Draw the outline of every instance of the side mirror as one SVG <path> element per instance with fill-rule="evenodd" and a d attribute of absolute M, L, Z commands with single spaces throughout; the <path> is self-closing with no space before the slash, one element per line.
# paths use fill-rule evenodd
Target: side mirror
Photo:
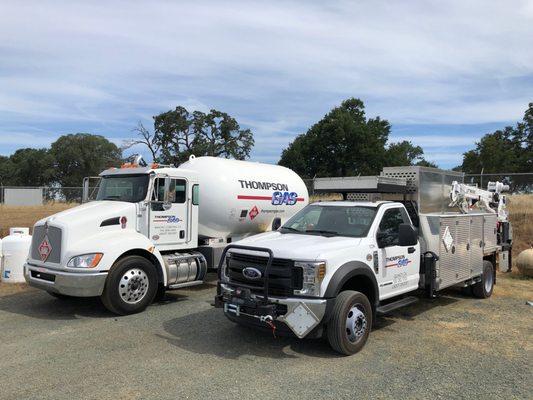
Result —
<path fill-rule="evenodd" d="M 166 203 L 170 203 L 170 182 L 171 182 L 169 177 L 165 177 L 164 180 L 164 195 L 163 202 Z"/>
<path fill-rule="evenodd" d="M 164 182 L 164 193 L 163 204 L 162 206 L 165 211 L 171 209 L 172 205 L 170 197 L 170 190 L 171 180 L 169 177 L 165 177 Z"/>
<path fill-rule="evenodd" d="M 403 223 L 399 225 L 399 246 L 412 246 L 416 245 L 418 241 L 418 237 L 417 233 L 415 229 L 412 225 Z"/>
<path fill-rule="evenodd" d="M 277 217 L 273 219 L 272 224 L 272 231 L 274 231 L 278 230 L 281 226 L 281 218 Z"/>
<path fill-rule="evenodd" d="M 88 202 L 89 196 L 89 177 L 84 177 L 83 180 L 83 186 L 82 199 L 82 203 L 84 203 Z"/>

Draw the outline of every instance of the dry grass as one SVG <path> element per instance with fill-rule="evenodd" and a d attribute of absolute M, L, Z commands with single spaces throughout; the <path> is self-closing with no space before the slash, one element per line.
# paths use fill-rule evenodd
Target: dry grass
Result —
<path fill-rule="evenodd" d="M 513 229 L 513 258 L 515 259 L 521 251 L 531 247 L 533 244 L 533 195 L 515 195 L 509 197 L 509 209 L 510 219 Z"/>
<path fill-rule="evenodd" d="M 49 203 L 42 206 L 10 206 L 0 205 L 0 238 L 8 235 L 10 227 L 28 227 L 32 228 L 37 221 L 45 217 L 72 207 L 78 205 L 74 203 Z"/>

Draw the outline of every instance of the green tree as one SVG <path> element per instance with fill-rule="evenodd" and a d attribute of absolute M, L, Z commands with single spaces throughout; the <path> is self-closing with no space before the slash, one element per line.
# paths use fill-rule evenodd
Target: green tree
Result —
<path fill-rule="evenodd" d="M 121 160 L 121 150 L 114 144 L 102 136 L 85 133 L 63 135 L 51 145 L 50 153 L 55 157 L 55 179 L 57 183 L 64 187 L 81 186 L 84 177 L 96 175 L 106 168 L 120 164 Z"/>
<path fill-rule="evenodd" d="M 477 144 L 475 148 L 464 153 L 461 168 L 465 173 L 472 174 L 479 174 L 482 170 L 486 173 L 511 172 L 531 172 L 533 169 L 533 103 L 529 103 L 529 106 L 524 115 L 522 122 L 517 123 L 515 127 L 508 126 L 503 129 L 484 135 Z"/>
<path fill-rule="evenodd" d="M 423 160 L 423 149 L 407 141 L 391 144 L 386 147 L 390 131 L 390 126 L 389 122 L 378 117 L 371 119 L 365 118 L 364 105 L 362 101 L 353 97 L 344 101 L 340 106 L 333 109 L 304 134 L 298 136 L 287 148 L 283 150 L 279 164 L 292 169 L 303 177 L 326 176 L 369 175 L 378 174 L 384 166 L 412 165 L 418 163 L 433 164 Z"/>
<path fill-rule="evenodd" d="M 292 169 L 303 177 L 310 178 L 316 176 L 343 176 L 355 174 L 375 174 L 382 168 L 385 158 L 385 146 L 390 130 L 390 125 L 386 120 L 382 120 L 378 117 L 374 119 L 366 119 L 363 102 L 358 99 L 352 98 L 344 101 L 339 107 L 334 108 L 304 134 L 298 136 L 282 153 L 279 164 Z"/>
<path fill-rule="evenodd" d="M 4 156 L 0 156 L 0 186 L 4 186 L 15 185 L 16 176 L 15 175 L 16 170 L 14 166 L 9 157 Z"/>
<path fill-rule="evenodd" d="M 16 151 L 9 158 L 10 168 L 13 168 L 13 173 L 8 184 L 20 186 L 45 186 L 51 184 L 54 179 L 54 156 L 46 149 L 23 148 Z"/>
<path fill-rule="evenodd" d="M 416 162 L 414 165 L 426 167 L 438 168 L 438 166 L 436 163 L 426 160 L 422 158 L 421 160 Z"/>
<path fill-rule="evenodd" d="M 388 146 L 386 153 L 386 159 L 385 166 L 402 166 L 413 165 L 437 168 L 436 164 L 424 159 L 423 154 L 424 154 L 423 149 L 419 146 L 414 145 L 409 141 L 401 141 L 403 142 L 393 143 Z"/>
<path fill-rule="evenodd" d="M 397 166 L 412 165 L 414 161 L 421 158 L 423 154 L 423 149 L 419 146 L 415 146 L 409 141 L 401 141 L 403 142 L 393 143 L 389 145 L 386 153 L 387 157 L 387 166 Z"/>
<path fill-rule="evenodd" d="M 154 117 L 154 132 L 152 136 L 142 127 L 136 129 L 141 138 L 138 142 L 147 145 L 155 160 L 165 163 L 178 165 L 188 160 L 190 155 L 232 158 L 243 160 L 249 157 L 254 141 L 252 132 L 248 129 L 241 129 L 238 123 L 234 118 L 223 112 L 212 110 L 208 114 L 198 111 L 190 112 L 180 106 L 172 110 L 160 114 Z"/>

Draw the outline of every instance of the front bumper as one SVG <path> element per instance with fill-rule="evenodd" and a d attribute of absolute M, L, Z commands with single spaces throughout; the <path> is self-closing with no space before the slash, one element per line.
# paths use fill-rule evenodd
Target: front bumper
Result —
<path fill-rule="evenodd" d="M 332 304 L 330 299 L 315 298 L 281 298 L 269 296 L 267 304 L 264 304 L 262 296 L 245 292 L 245 295 L 238 294 L 235 287 L 220 283 L 220 293 L 215 300 L 217 306 L 223 308 L 226 315 L 233 321 L 242 321 L 245 325 L 255 326 L 259 328 L 266 326 L 265 322 L 270 316 L 278 327 L 280 323 L 284 326 L 279 330 L 283 332 L 285 326 L 289 328 L 299 339 L 307 336 L 323 323 L 327 318 L 328 303 Z"/>
<path fill-rule="evenodd" d="M 100 296 L 103 291 L 108 272 L 70 272 L 37 266 L 28 263 L 24 265 L 24 275 L 26 280 L 29 285 L 46 291 L 76 297 L 89 297 Z"/>

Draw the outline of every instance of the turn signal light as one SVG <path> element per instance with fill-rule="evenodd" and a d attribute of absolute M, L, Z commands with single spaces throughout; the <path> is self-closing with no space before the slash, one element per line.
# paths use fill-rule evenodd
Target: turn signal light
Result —
<path fill-rule="evenodd" d="M 319 279 L 320 282 L 325 277 L 326 273 L 326 265 L 327 264 L 323 263 L 318 266 L 317 274 L 317 278 Z"/>

